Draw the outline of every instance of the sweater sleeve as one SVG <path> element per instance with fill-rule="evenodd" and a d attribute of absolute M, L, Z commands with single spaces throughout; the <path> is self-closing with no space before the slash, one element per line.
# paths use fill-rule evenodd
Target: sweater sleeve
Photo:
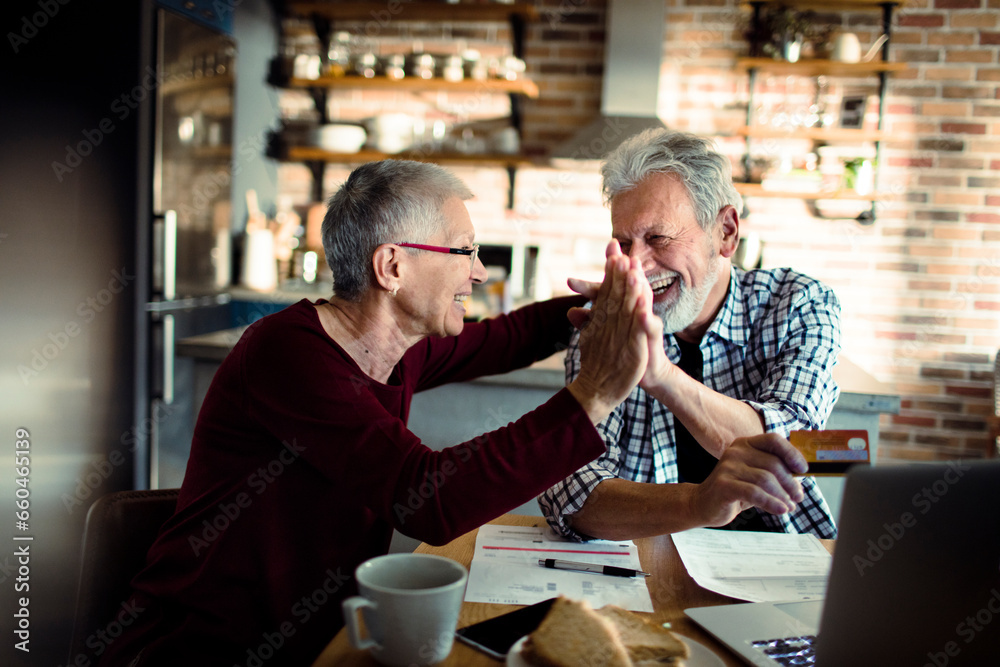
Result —
<path fill-rule="evenodd" d="M 341 349 L 326 340 L 321 330 L 304 326 L 269 333 L 261 331 L 248 343 L 242 361 L 247 415 L 309 465 L 346 497 L 407 535 L 434 544 L 444 543 L 527 501 L 603 452 L 605 445 L 580 405 L 565 388 L 518 421 L 440 451 L 434 451 L 422 444 L 401 419 L 411 395 L 407 388 L 416 384 L 407 374 L 413 369 L 401 364 L 401 386 L 382 385 L 363 375 Z M 552 317 L 536 317 L 532 323 L 512 327 L 510 338 L 492 331 L 474 355 L 460 345 L 459 355 L 477 369 L 501 367 L 497 364 L 472 362 L 478 355 L 516 357 L 504 349 L 544 338 L 550 346 L 554 341 L 537 330 Z M 462 375 L 443 370 L 454 363 L 438 360 L 441 378 Z"/>
<path fill-rule="evenodd" d="M 619 477 L 622 453 L 619 440 L 624 421 L 624 403 L 618 405 L 596 428 L 606 445 L 606 450 L 597 458 L 552 486 L 538 496 L 538 503 L 548 523 L 557 534 L 577 542 L 592 538 L 573 530 L 568 517 L 580 511 L 596 487 L 605 480 Z M 565 359 L 566 383 L 572 382 L 580 373 L 580 358 L 579 335 L 574 333 Z"/>
<path fill-rule="evenodd" d="M 530 500 L 560 479 L 602 453 L 606 447 L 577 401 L 563 388 L 548 402 L 509 425 L 439 452 L 434 452 L 421 445 L 412 448 L 400 470 L 389 510 L 394 526 L 405 534 L 436 544 L 442 544 Z"/>
<path fill-rule="evenodd" d="M 531 304 L 515 311 L 479 322 L 466 324 L 461 334 L 455 337 L 426 339 L 407 354 L 406 363 L 414 364 L 414 371 L 419 379 L 416 392 L 450 382 L 463 381 L 522 368 L 566 348 L 574 330 L 567 317 L 570 308 L 585 305 L 586 299 L 581 296 L 569 296 Z"/>

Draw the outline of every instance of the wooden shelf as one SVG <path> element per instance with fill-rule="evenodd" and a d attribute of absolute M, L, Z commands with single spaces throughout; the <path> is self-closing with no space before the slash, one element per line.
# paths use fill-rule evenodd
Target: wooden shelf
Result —
<path fill-rule="evenodd" d="M 337 153 L 314 147 L 302 146 L 291 146 L 284 150 L 282 159 L 292 162 L 313 162 L 358 164 L 390 158 L 412 160 L 442 164 L 453 164 L 473 166 L 516 167 L 532 165 L 536 162 L 528 157 L 520 155 L 489 154 L 434 153 L 418 151 L 408 151 L 392 154 L 371 150 L 364 150 L 354 153 Z"/>
<path fill-rule="evenodd" d="M 739 127 L 735 133 L 739 136 L 755 138 L 770 138 L 796 140 L 806 140 L 836 142 L 867 142 L 880 141 L 890 138 L 886 131 L 842 128 L 800 128 L 793 130 L 785 130 L 763 126 Z"/>
<path fill-rule="evenodd" d="M 909 0 L 776 0 L 749 0 L 742 3 L 745 8 L 755 5 L 767 6 L 772 5 L 786 5 L 804 9 L 840 11 L 853 9 L 860 10 L 869 10 L 878 9 L 887 4 L 897 7 L 905 5 Z"/>
<path fill-rule="evenodd" d="M 435 91 L 442 92 L 502 94 L 519 94 L 535 100 L 539 95 L 538 85 L 526 77 L 511 81 L 502 79 L 449 81 L 441 78 L 425 79 L 411 77 L 395 80 L 383 76 L 368 78 L 357 76 L 333 77 L 326 76 L 316 79 L 291 78 L 286 87 L 307 89 L 311 88 L 381 90 L 397 90 L 411 92 Z"/>
<path fill-rule="evenodd" d="M 910 66 L 906 63 L 877 61 L 857 63 L 849 63 L 820 59 L 801 60 L 797 62 L 790 62 L 763 57 L 748 58 L 738 58 L 736 65 L 737 69 L 742 71 L 755 70 L 776 74 L 781 74 L 805 76 L 818 76 L 823 75 L 845 77 L 853 77 L 868 76 L 884 72 L 897 72 L 905 70 Z"/>
<path fill-rule="evenodd" d="M 234 82 L 234 77 L 230 74 L 223 74 L 204 77 L 176 80 L 168 80 L 163 82 L 160 86 L 161 92 L 164 96 L 215 89 L 233 88 Z"/>
<path fill-rule="evenodd" d="M 466 0 L 455 3 L 425 0 L 386 3 L 377 1 L 351 2 L 332 0 L 274 0 L 278 15 L 309 20 L 322 45 L 331 28 L 339 22 L 360 22 L 384 25 L 388 22 L 410 21 L 433 22 L 508 22 L 513 56 L 523 57 L 525 24 L 540 19 L 540 13 L 533 3 L 523 1 L 510 3 Z M 362 77 L 320 77 L 316 79 L 289 78 L 288 74 L 273 70 L 269 82 L 277 86 L 309 90 L 323 123 L 327 121 L 328 91 L 335 89 L 355 89 L 405 91 L 417 94 L 425 92 L 447 92 L 489 95 L 502 94 L 510 97 L 510 124 L 520 132 L 522 114 L 519 96 L 534 98 L 539 96 L 538 86 L 525 76 L 513 81 L 493 79 L 452 81 L 411 77 L 395 80 L 383 76 L 370 79 Z M 313 199 L 322 200 L 323 171 L 327 163 L 356 164 L 393 157 L 429 162 L 506 168 L 510 184 L 507 208 L 513 208 L 516 168 L 535 163 L 521 155 L 405 152 L 393 155 L 365 150 L 355 153 L 336 153 L 313 147 L 280 145 L 280 140 L 268 150 L 280 160 L 306 163 L 313 173 Z"/>
<path fill-rule="evenodd" d="M 844 189 L 812 191 L 807 192 L 797 191 L 766 190 L 760 183 L 747 183 L 737 182 L 733 184 L 741 195 L 747 196 L 766 197 L 809 200 L 824 199 L 831 199 L 865 201 L 876 201 L 882 198 L 879 194 L 874 192 L 866 195 L 861 195 L 852 190 Z"/>
<path fill-rule="evenodd" d="M 754 138 L 806 140 L 818 144 L 829 142 L 856 143 L 873 143 L 876 164 L 880 163 L 881 143 L 892 136 L 885 131 L 847 128 L 802 128 L 789 130 L 753 125 L 754 96 L 758 73 L 807 77 L 825 76 L 847 78 L 877 77 L 879 128 L 885 113 L 887 74 L 908 70 L 908 63 L 888 62 L 889 52 L 888 42 L 882 48 L 879 61 L 848 63 L 826 59 L 808 59 L 791 62 L 763 57 L 744 57 L 737 60 L 735 69 L 748 73 L 750 85 L 746 125 L 735 132 L 745 138 L 746 150 L 744 157 L 745 179 L 749 176 L 751 164 L 751 145 Z M 766 16 L 782 6 L 797 10 L 837 13 L 846 11 L 881 12 L 883 29 L 891 42 L 892 16 L 895 9 L 906 4 L 907 0 L 741 0 L 741 6 L 750 8 L 752 33 L 749 53 L 758 55 L 768 37 L 760 34 Z M 858 223 L 866 225 L 875 223 L 876 211 L 875 203 L 886 196 L 878 190 L 862 196 L 852 189 L 834 188 L 807 191 L 805 183 L 800 187 L 793 181 L 780 190 L 766 189 L 759 183 L 736 183 L 737 190 L 745 197 L 767 197 L 813 201 L 829 200 L 872 202 L 870 209 L 856 216 Z M 780 187 L 780 183 L 776 181 L 772 185 Z"/>
<path fill-rule="evenodd" d="M 216 146 L 200 146 L 192 148 L 192 153 L 195 158 L 210 160 L 230 160 L 233 155 L 232 145 L 218 145 Z"/>
<path fill-rule="evenodd" d="M 540 14 L 534 5 L 523 3 L 506 4 L 497 2 L 489 3 L 460 2 L 456 4 L 441 2 L 408 2 L 388 5 L 378 2 L 341 2 L 316 0 L 308 1 L 293 1 L 285 2 L 286 11 L 292 15 L 308 18 L 318 15 L 331 20 L 352 21 L 378 21 L 380 16 L 387 15 L 387 19 L 393 21 L 505 21 L 513 17 L 521 17 L 526 20 L 537 20 Z"/>

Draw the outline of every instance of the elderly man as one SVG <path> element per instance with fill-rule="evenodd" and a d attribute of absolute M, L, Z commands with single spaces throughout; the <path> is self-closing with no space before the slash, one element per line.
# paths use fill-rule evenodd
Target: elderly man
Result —
<path fill-rule="evenodd" d="M 547 490 L 538 500 L 551 526 L 569 538 L 629 539 L 707 526 L 766 531 L 810 532 L 827 539 L 837 534 L 829 509 L 813 479 L 805 476 L 795 494 L 781 493 L 801 464 L 785 439 L 792 430 L 823 428 L 839 394 L 831 373 L 839 350 L 839 301 L 822 283 L 789 269 L 746 271 L 731 265 L 738 244 L 740 198 L 732 183 L 730 162 L 705 139 L 679 132 L 649 130 L 628 140 L 608 157 L 602 169 L 605 199 L 610 205 L 614 238 L 630 258 L 638 259 L 654 293 L 654 311 L 663 321 L 663 340 L 652 341 L 648 365 L 640 385 L 598 427 L 608 446 L 607 453 Z M 566 360 L 567 379 L 571 381 L 580 370 L 577 337 L 572 338 Z M 596 294 L 592 285 L 578 285 L 579 292 Z"/>

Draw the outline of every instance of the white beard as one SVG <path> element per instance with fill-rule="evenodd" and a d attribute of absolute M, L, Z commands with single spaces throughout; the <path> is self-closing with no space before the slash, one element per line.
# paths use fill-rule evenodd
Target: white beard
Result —
<path fill-rule="evenodd" d="M 654 313 L 661 318 L 664 328 L 664 333 L 673 333 L 681 331 L 691 325 L 702 311 L 711 291 L 718 281 L 721 262 L 721 257 L 714 253 L 709 262 L 706 278 L 701 284 L 693 288 L 689 286 L 678 276 L 679 286 L 679 296 L 673 304 L 659 303 L 654 303 L 653 308 Z"/>

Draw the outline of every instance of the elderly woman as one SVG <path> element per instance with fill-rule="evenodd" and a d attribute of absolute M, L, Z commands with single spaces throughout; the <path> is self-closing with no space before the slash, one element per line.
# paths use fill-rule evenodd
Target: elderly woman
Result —
<path fill-rule="evenodd" d="M 274 664 L 310 664 L 342 624 L 340 601 L 354 592 L 353 571 L 361 561 L 387 552 L 393 528 L 428 543 L 442 544 L 527 501 L 606 450 L 594 426 L 638 384 L 648 360 L 648 336 L 658 322 L 651 312 L 652 295 L 638 265 L 609 245 L 605 281 L 590 313 L 579 310 L 585 299 L 569 297 L 536 304 L 484 322 L 463 324 L 464 301 L 485 277 L 464 200 L 472 196 L 460 180 L 436 165 L 388 160 L 358 167 L 331 200 L 322 231 L 328 261 L 334 273 L 334 294 L 329 300 L 303 301 L 252 325 L 222 364 L 203 403 L 176 514 L 166 523 L 133 587 L 137 619 L 111 647 L 102 665 L 254 664 L 274 655 Z M 582 370 L 576 380 L 534 411 L 505 427 L 441 451 L 431 451 L 406 426 L 413 392 L 526 366 L 566 345 L 572 330 L 566 313 L 576 322 L 589 321 L 582 336 Z"/>

